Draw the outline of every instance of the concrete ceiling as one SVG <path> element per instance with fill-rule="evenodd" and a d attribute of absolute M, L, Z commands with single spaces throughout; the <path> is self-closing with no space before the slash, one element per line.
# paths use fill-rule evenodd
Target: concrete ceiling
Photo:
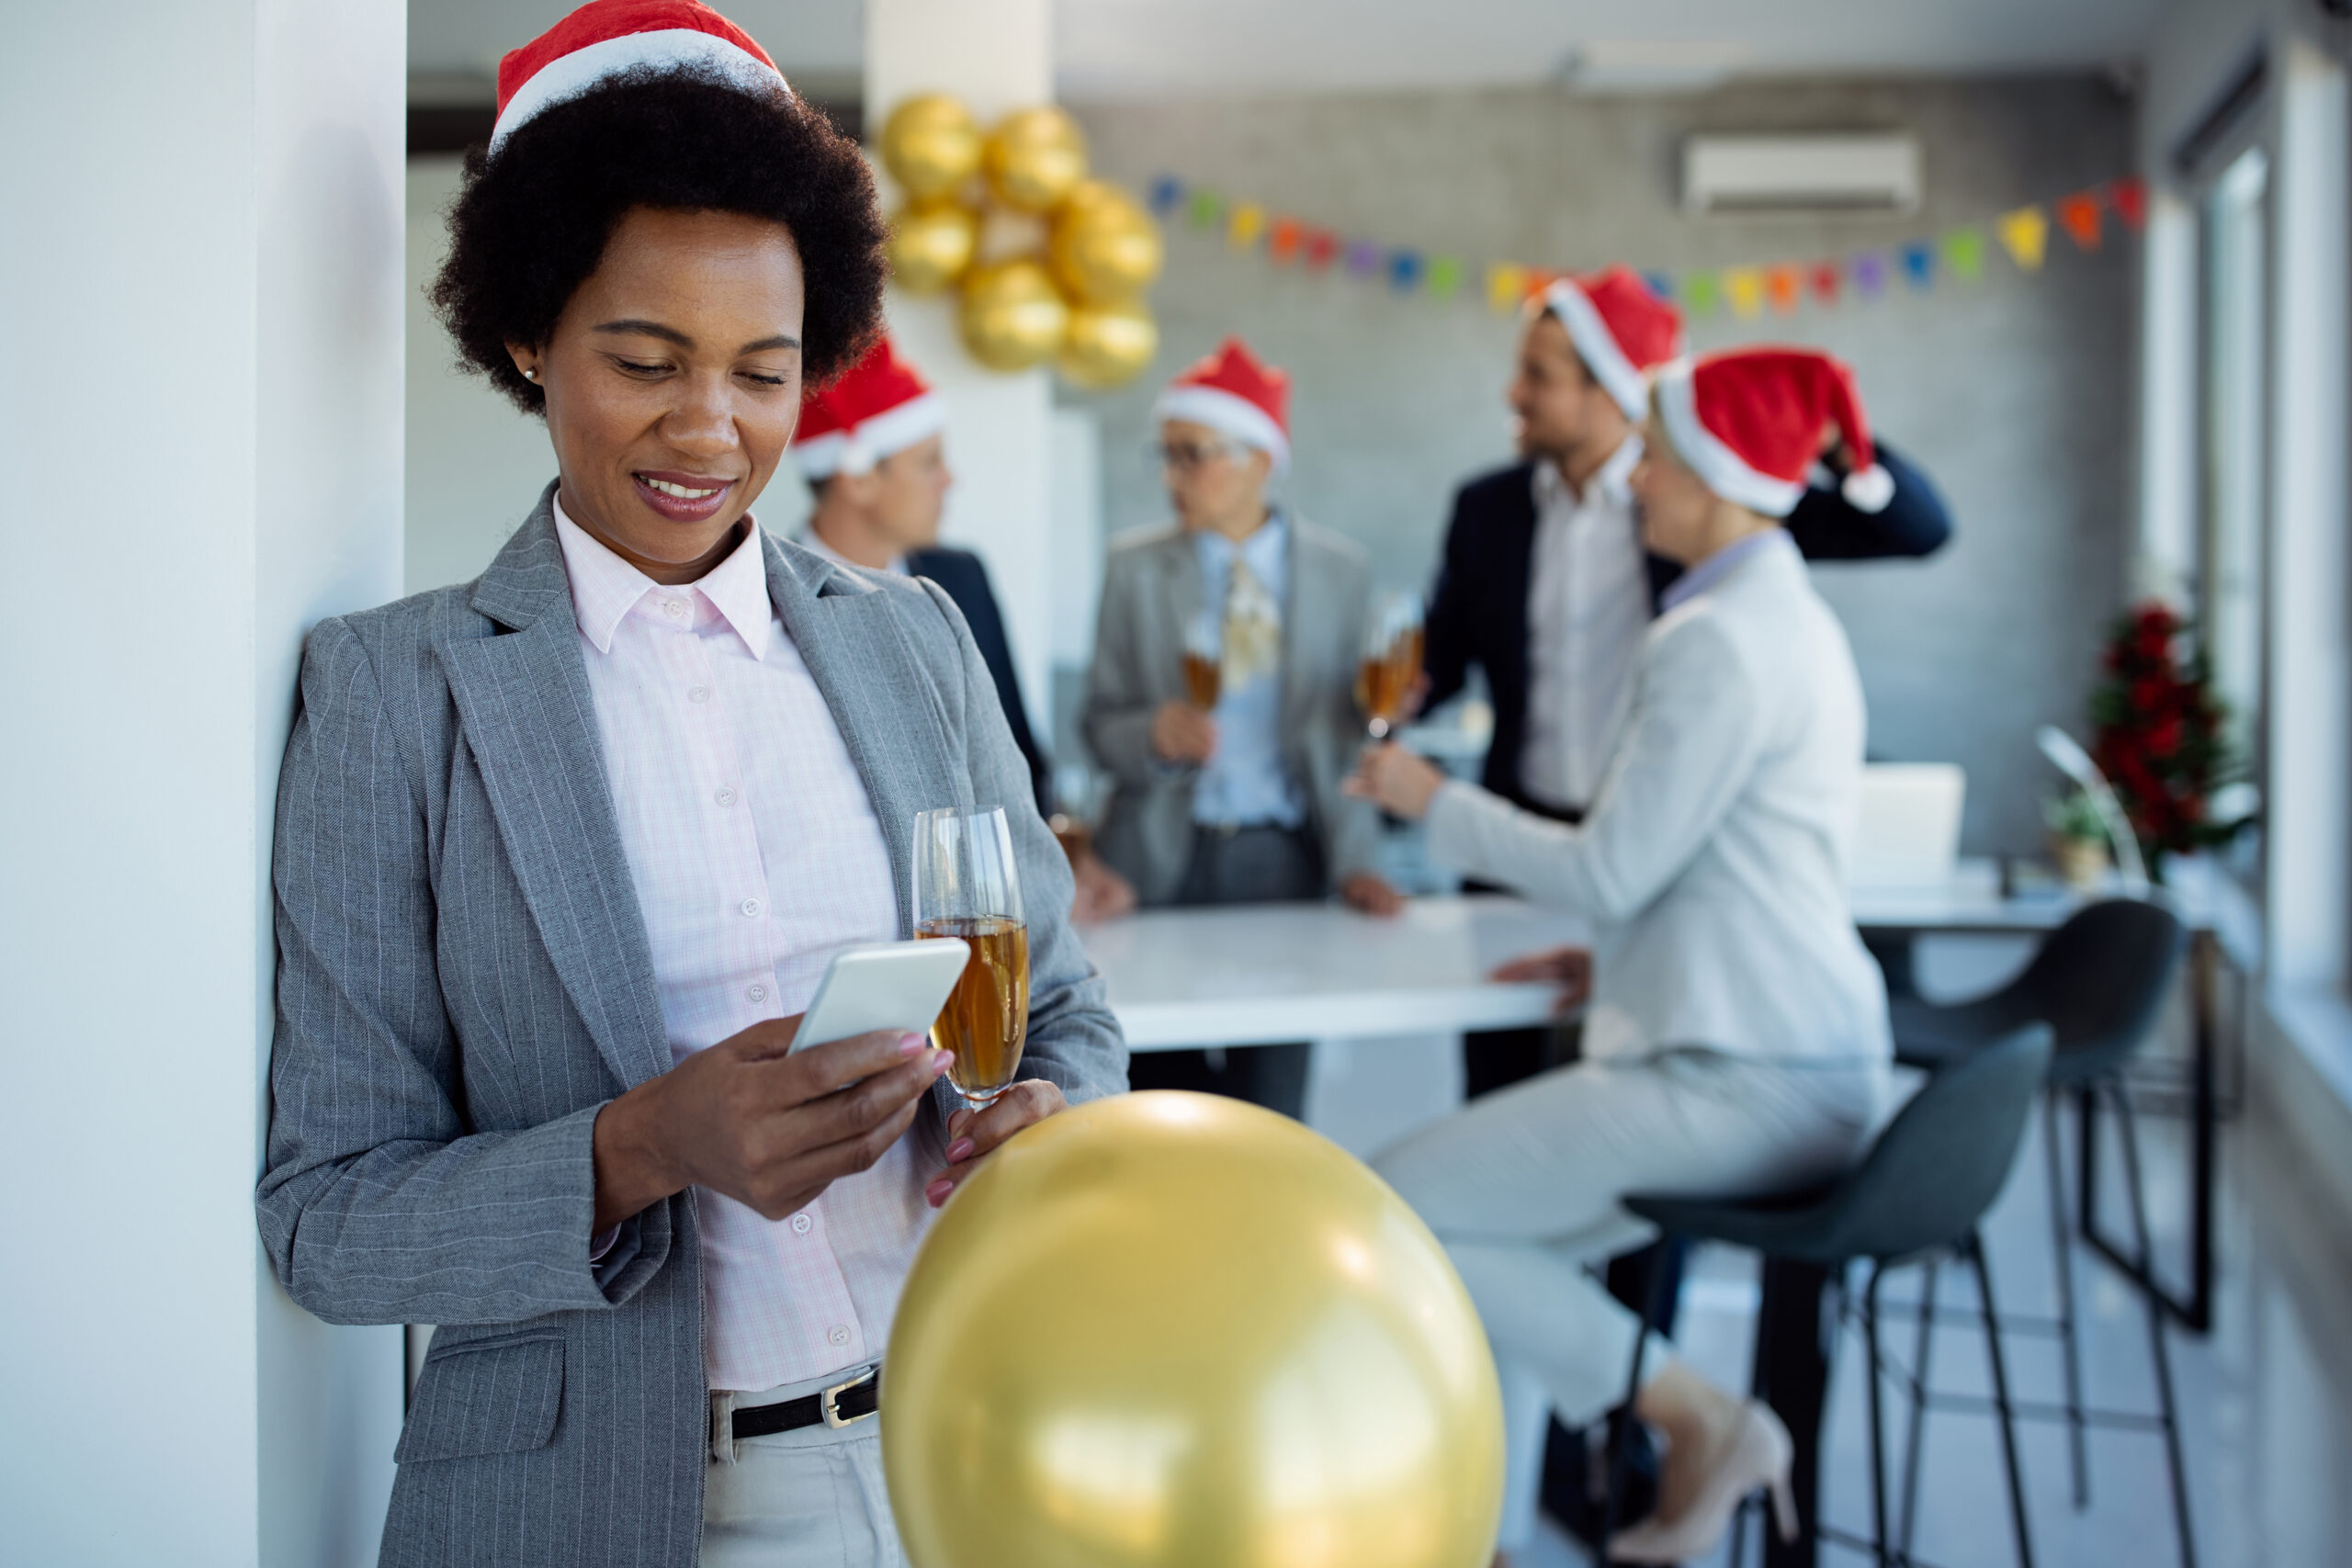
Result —
<path fill-rule="evenodd" d="M 2168 0 L 1058 0 L 1057 64 L 1060 93 L 1076 100 L 1532 84 L 1566 77 L 1600 90 L 1702 85 L 1733 74 L 1942 74 L 2101 68 L 2132 59 Z M 410 0 L 411 73 L 420 76 L 480 76 L 493 72 L 498 55 L 566 13 L 573 0 Z M 778 60 L 788 74 L 851 85 L 861 65 L 863 7 L 857 0 L 719 0 Z"/>

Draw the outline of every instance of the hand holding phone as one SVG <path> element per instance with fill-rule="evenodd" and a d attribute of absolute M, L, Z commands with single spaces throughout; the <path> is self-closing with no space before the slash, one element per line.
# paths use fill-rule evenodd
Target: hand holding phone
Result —
<path fill-rule="evenodd" d="M 792 1052 L 875 1031 L 928 1033 L 968 962 L 970 948 L 963 940 L 949 938 L 869 944 L 846 948 L 834 955 L 793 1037 Z"/>

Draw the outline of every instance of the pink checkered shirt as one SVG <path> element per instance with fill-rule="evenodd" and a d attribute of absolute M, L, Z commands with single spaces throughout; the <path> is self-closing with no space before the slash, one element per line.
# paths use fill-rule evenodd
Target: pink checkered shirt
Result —
<path fill-rule="evenodd" d="M 803 1012 L 834 950 L 899 936 L 892 869 L 880 826 L 823 697 L 771 607 L 758 529 L 697 584 L 659 586 L 583 531 L 558 505 L 555 513 L 622 840 L 648 931 L 662 1016 L 674 1061 L 763 1021 Z M 711 1388 L 759 1392 L 879 1359 L 905 1275 L 931 1215 L 916 1152 L 904 1138 L 868 1171 L 835 1183 L 802 1211 L 776 1223 L 708 1190 L 697 1190 L 707 1314 L 707 1371 Z"/>

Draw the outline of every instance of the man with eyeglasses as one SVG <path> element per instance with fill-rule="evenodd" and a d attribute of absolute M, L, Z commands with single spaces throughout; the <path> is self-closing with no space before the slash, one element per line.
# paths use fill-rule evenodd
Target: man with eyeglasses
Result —
<path fill-rule="evenodd" d="M 1125 536 L 1111 546 L 1082 720 L 1084 737 L 1114 784 L 1096 850 L 1135 886 L 1144 905 L 1218 905 L 1321 898 L 1335 889 L 1352 908 L 1385 916 L 1402 908 L 1403 897 L 1375 870 L 1380 830 L 1375 811 L 1340 791 L 1365 733 L 1352 696 L 1370 603 L 1370 572 L 1363 553 L 1348 541 L 1310 525 L 1267 492 L 1288 467 L 1288 378 L 1232 339 L 1176 378 L 1157 405 L 1159 460 L 1176 521 Z M 1131 1067 L 1132 1087 L 1193 1089 L 1232 1095 L 1296 1116 L 1304 1111 L 1310 1047 L 1296 1043 L 1137 1055 Z M 1187 654 L 1203 685 L 1187 691 Z"/>

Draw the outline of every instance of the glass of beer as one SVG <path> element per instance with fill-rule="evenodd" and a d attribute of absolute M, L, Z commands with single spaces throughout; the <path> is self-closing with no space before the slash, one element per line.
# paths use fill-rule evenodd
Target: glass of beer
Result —
<path fill-rule="evenodd" d="M 915 818 L 912 869 L 914 929 L 917 939 L 962 938 L 972 950 L 965 969 L 932 1029 L 933 1043 L 954 1056 L 947 1077 L 967 1104 L 977 1109 L 993 1103 L 1014 1081 L 1025 1039 L 1030 987 L 1027 934 L 1008 818 L 1001 807 L 941 808 L 919 813 Z"/>
<path fill-rule="evenodd" d="M 1223 628 L 1221 617 L 1213 613 L 1204 612 L 1188 622 L 1182 656 L 1182 674 L 1188 702 L 1205 712 L 1215 710 L 1220 694 L 1223 651 Z"/>
<path fill-rule="evenodd" d="M 1365 647 L 1356 682 L 1356 698 L 1368 718 L 1368 731 L 1374 740 L 1385 739 L 1401 722 L 1421 668 L 1423 650 L 1423 611 L 1418 594 L 1396 594 L 1385 597 L 1368 624 Z"/>

